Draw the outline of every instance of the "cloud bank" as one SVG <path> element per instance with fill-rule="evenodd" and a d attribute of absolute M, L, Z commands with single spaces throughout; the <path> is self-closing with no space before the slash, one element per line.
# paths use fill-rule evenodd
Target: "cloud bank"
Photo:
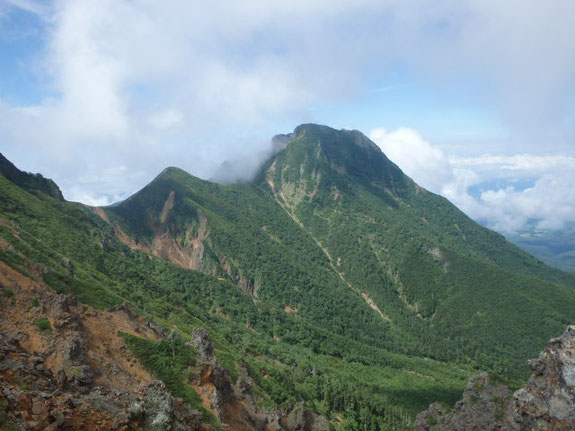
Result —
<path fill-rule="evenodd" d="M 15 13 L 35 14 L 42 19 L 42 55 L 33 66 L 44 90 L 36 104 L 9 102 L 0 95 L 0 138 L 5 154 L 24 169 L 43 172 L 61 184 L 67 198 L 88 203 L 110 202 L 137 190 L 167 165 L 177 165 L 203 178 L 213 177 L 226 160 L 236 160 L 241 165 L 256 166 L 269 149 L 269 136 L 290 130 L 300 122 L 317 121 L 312 107 L 318 103 L 347 103 L 366 91 L 387 86 L 386 76 L 392 71 L 402 70 L 422 86 L 441 91 L 457 86 L 475 88 L 472 101 L 495 109 L 522 133 L 552 132 L 553 143 L 575 137 L 573 105 L 575 98 L 575 53 L 572 47 L 575 31 L 570 19 L 575 13 L 575 3 L 570 0 L 496 2 L 492 0 L 360 0 L 353 2 L 338 0 L 268 2 L 249 0 L 239 2 L 171 0 L 163 3 L 144 0 L 11 0 L 0 6 L 1 26 Z M 446 169 L 446 157 L 407 129 L 384 134 L 391 152 L 404 141 L 418 142 L 420 155 L 427 154 L 428 166 L 417 174 L 435 191 L 453 175 L 463 175 L 458 168 Z M 445 178 L 432 174 L 434 168 L 444 173 Z M 496 201 L 496 196 L 485 195 L 485 200 Z M 467 169 L 467 176 L 477 169 Z"/>
<path fill-rule="evenodd" d="M 557 230 L 575 221 L 575 157 L 562 155 L 535 155 L 523 154 L 510 156 L 485 154 L 474 157 L 446 156 L 441 149 L 433 146 L 414 130 L 404 127 L 389 133 L 382 128 L 375 128 L 369 136 L 386 154 L 393 161 L 420 185 L 449 199 L 469 216 L 500 232 L 511 233 L 524 229 L 533 224 L 539 229 Z"/>
<path fill-rule="evenodd" d="M 440 193 L 443 186 L 453 180 L 453 173 L 448 159 L 440 149 L 434 147 L 428 142 L 415 130 L 403 127 L 389 133 L 383 128 L 377 128 L 370 132 L 370 138 L 379 145 L 387 156 L 393 161 L 400 166 L 403 171 L 417 182 L 433 192 Z"/>

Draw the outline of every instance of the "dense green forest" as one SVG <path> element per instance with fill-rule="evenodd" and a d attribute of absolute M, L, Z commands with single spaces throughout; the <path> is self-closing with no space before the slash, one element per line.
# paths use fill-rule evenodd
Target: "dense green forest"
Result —
<path fill-rule="evenodd" d="M 408 427 L 416 413 L 435 400 L 453 404 L 459 398 L 467 378 L 481 369 L 493 371 L 508 379 L 524 379 L 527 359 L 535 355 L 547 340 L 575 321 L 575 276 L 548 267 L 493 232 L 479 226 L 444 199 L 418 187 L 371 142 L 357 131 L 338 131 L 322 126 L 304 125 L 285 138 L 287 145 L 264 165 L 252 183 L 224 186 L 204 181 L 171 167 L 138 193 L 118 205 L 102 209 L 99 216 L 89 207 L 60 200 L 55 193 L 30 186 L 29 174 L 0 176 L 0 235 L 9 247 L 0 247 L 0 259 L 26 275 L 35 264 L 43 266 L 43 280 L 58 291 L 75 294 L 79 300 L 103 309 L 129 301 L 144 315 L 188 338 L 197 325 L 208 329 L 215 345 L 217 358 L 235 379 L 243 368 L 258 385 L 252 390 L 266 407 L 299 403 L 331 419 L 339 429 L 391 430 Z M 173 391 L 193 403 L 197 401 L 178 377 L 194 359 L 182 356 L 161 379 L 170 381 Z M 127 337 L 128 344 L 138 351 L 149 352 L 150 368 L 166 347 Z M 162 251 L 168 246 L 180 256 L 176 261 Z M 194 259 L 192 270 L 181 266 L 184 258 Z"/>

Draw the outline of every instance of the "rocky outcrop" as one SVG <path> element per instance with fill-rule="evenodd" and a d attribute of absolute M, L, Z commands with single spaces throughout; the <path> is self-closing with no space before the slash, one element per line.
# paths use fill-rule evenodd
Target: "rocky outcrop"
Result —
<path fill-rule="evenodd" d="M 330 431 L 330 425 L 326 418 L 312 413 L 305 409 L 303 405 L 299 404 L 288 410 L 283 418 L 280 418 L 279 423 L 284 427 L 277 429 L 287 429 L 296 431 Z"/>
<path fill-rule="evenodd" d="M 416 420 L 415 431 L 437 431 L 442 430 L 465 431 L 481 431 L 502 429 L 504 416 L 509 404 L 510 392 L 506 385 L 492 381 L 486 372 L 469 379 L 462 399 L 453 408 L 439 403 L 432 404 L 429 409 L 419 414 Z"/>
<path fill-rule="evenodd" d="M 207 330 L 201 327 L 194 328 L 194 330 L 191 337 L 190 344 L 196 347 L 201 359 L 207 362 L 214 359 L 214 351 L 212 342 L 210 338 Z"/>
<path fill-rule="evenodd" d="M 415 424 L 415 431 L 466 431 L 475 430 L 479 431 L 498 430 L 523 431 L 575 431 L 575 326 L 570 326 L 562 336 L 551 340 L 545 349 L 540 353 L 539 358 L 528 361 L 533 373 L 526 385 L 512 395 L 506 386 L 489 378 L 485 373 L 470 379 L 461 400 L 451 409 L 438 403 L 432 404 L 429 409 L 419 414 Z"/>
<path fill-rule="evenodd" d="M 515 422 L 523 429 L 549 430 L 560 431 L 575 430 L 575 326 L 570 326 L 562 336 L 551 340 L 545 349 L 540 354 L 538 358 L 528 362 L 532 370 L 532 374 L 526 386 L 514 394 L 513 412 Z"/>
<path fill-rule="evenodd" d="M 117 331 L 156 341 L 177 335 L 142 317 L 127 303 L 103 311 L 81 304 L 73 296 L 54 293 L 49 287 L 17 272 L 0 261 L 0 288 L 10 289 L 10 298 L 0 301 L 0 430 L 6 425 L 30 431 L 49 430 L 148 430 L 152 431 L 185 430 L 214 430 L 204 413 L 170 394 L 163 383 L 156 379 L 140 364 Z M 310 412 L 300 404 L 277 410 L 264 409 L 250 389 L 255 386 L 246 369 L 241 369 L 239 378 L 235 382 L 216 358 L 213 343 L 206 329 L 199 327 L 193 331 L 189 345 L 197 354 L 198 363 L 191 383 L 200 397 L 203 407 L 213 413 L 220 423 L 222 430 L 247 431 L 329 431 L 329 421 Z"/>
<path fill-rule="evenodd" d="M 260 407 L 258 400 L 249 390 L 256 385 L 245 368 L 241 368 L 239 378 L 234 383 L 226 369 L 220 365 L 215 356 L 213 347 L 208 331 L 203 328 L 196 328 L 193 333 L 189 344 L 196 348 L 201 362 L 201 372 L 197 375 L 194 387 L 202 399 L 203 407 L 213 412 L 226 429 L 238 431 L 330 431 L 329 421 L 325 418 L 309 411 L 301 404 L 292 405 L 280 410 L 270 410 Z"/>
<path fill-rule="evenodd" d="M 137 249 L 153 255 L 186 269 L 193 269 L 217 277 L 227 276 L 234 283 L 245 293 L 256 295 L 258 287 L 258 283 L 245 277 L 240 268 L 236 267 L 231 261 L 215 249 L 210 238 L 210 232 L 207 219 L 198 211 L 197 217 L 190 219 L 187 228 L 182 230 L 170 220 L 170 215 L 176 204 L 176 194 L 172 189 L 169 193 L 159 214 L 148 211 L 146 215 L 148 224 L 152 234 L 151 239 L 139 239 L 129 236 L 118 222 L 111 223 L 106 212 L 101 208 L 91 206 L 91 210 L 107 223 L 112 225 L 117 238 L 132 249 Z"/>
<path fill-rule="evenodd" d="M 138 362 L 116 331 L 120 331 L 151 339 L 161 338 L 160 332 L 131 310 L 128 305 L 116 307 L 110 311 L 97 310 L 81 304 L 72 296 L 53 293 L 48 287 L 17 272 L 0 262 L 0 287 L 11 291 L 10 299 L 0 301 L 0 429 L 18 429 L 34 431 L 77 430 L 150 430 L 156 431 L 181 430 L 210 430 L 212 425 L 202 424 L 203 414 L 169 393 L 163 383 L 156 381 Z"/>

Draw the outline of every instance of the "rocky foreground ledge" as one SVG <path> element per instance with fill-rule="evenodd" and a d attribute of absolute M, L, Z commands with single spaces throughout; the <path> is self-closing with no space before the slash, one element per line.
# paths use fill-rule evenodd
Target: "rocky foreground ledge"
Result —
<path fill-rule="evenodd" d="M 419 414 L 415 424 L 415 431 L 480 431 L 497 430 L 526 431 L 575 431 L 575 326 L 569 326 L 563 335 L 550 341 L 538 358 L 528 361 L 533 373 L 524 387 L 512 394 L 508 387 L 492 379 L 485 373 L 470 378 L 461 400 L 450 410 L 447 406 L 437 403 L 430 405 L 429 409 Z"/>

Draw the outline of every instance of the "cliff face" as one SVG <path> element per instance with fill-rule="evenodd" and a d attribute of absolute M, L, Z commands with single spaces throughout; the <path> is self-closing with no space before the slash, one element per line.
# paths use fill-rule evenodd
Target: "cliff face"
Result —
<path fill-rule="evenodd" d="M 207 331 L 202 328 L 195 328 L 190 344 L 197 348 L 201 371 L 193 383 L 194 388 L 201 398 L 203 407 L 214 413 L 220 422 L 234 431 L 296 431 L 330 431 L 330 425 L 327 419 L 306 410 L 301 404 L 295 405 L 279 410 L 268 410 L 258 406 L 257 400 L 251 393 L 251 388 L 255 386 L 246 369 L 241 369 L 239 377 L 234 384 L 226 369 L 219 364 L 214 354 L 214 350 Z"/>
<path fill-rule="evenodd" d="M 486 373 L 470 378 L 462 399 L 451 409 L 438 403 L 432 404 L 429 409 L 419 414 L 415 426 L 415 431 L 447 431 L 496 430 L 529 431 L 533 430 L 550 431 L 567 431 L 575 429 L 575 326 L 570 326 L 562 336 L 551 340 L 538 358 L 528 361 L 533 373 L 524 387 L 512 394 L 506 386 L 491 379 Z"/>
<path fill-rule="evenodd" d="M 525 387 L 514 394 L 513 411 L 514 422 L 520 425 L 518 429 L 526 429 L 567 431 L 575 429 L 575 326 L 570 326 L 562 336 L 551 340 L 548 345 L 541 353 L 539 358 L 529 361 L 532 371 L 532 375 Z"/>

